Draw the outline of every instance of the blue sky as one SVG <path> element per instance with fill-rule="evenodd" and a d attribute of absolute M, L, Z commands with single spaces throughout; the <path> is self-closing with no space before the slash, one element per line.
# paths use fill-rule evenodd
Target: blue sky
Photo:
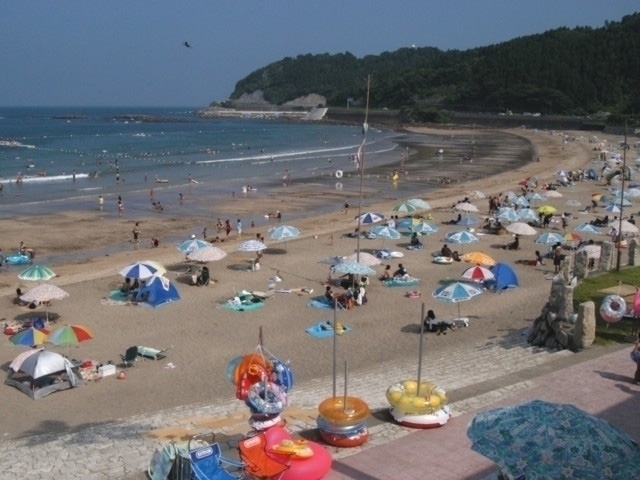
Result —
<path fill-rule="evenodd" d="M 464 49 L 496 43 L 560 27 L 590 26 L 601 27 L 606 20 L 616 21 L 638 9 L 636 1 L 576 0 L 458 0 L 446 1 L 420 0 L 371 1 L 349 0 L 173 0 L 108 0 L 96 1 L 64 0 L 8 0 L 3 2 L 0 21 L 0 102 L 3 106 L 204 106 L 215 100 L 225 100 L 232 93 L 236 82 L 254 70 L 280 59 L 305 54 L 350 52 L 358 57 L 415 45 L 451 49 Z M 182 45 L 185 40 L 193 46 L 190 50 Z"/>

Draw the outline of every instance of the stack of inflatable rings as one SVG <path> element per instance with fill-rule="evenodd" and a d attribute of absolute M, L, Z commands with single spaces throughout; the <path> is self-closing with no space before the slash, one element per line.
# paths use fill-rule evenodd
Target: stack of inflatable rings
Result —
<path fill-rule="evenodd" d="M 316 420 L 321 438 L 328 444 L 339 447 L 353 447 L 362 445 L 368 440 L 369 436 L 366 420 L 370 411 L 368 405 L 364 401 L 357 397 L 351 397 L 347 396 L 345 409 L 345 397 L 331 397 L 324 400 L 318 407 L 319 415 Z"/>

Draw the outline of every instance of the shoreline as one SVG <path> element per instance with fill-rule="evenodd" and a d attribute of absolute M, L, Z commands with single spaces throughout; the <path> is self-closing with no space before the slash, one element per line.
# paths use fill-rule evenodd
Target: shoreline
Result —
<path fill-rule="evenodd" d="M 331 317 L 332 312 L 307 307 L 307 301 L 321 292 L 328 266 L 317 263 L 326 256 L 351 254 L 356 242 L 339 234 L 354 231 L 355 204 L 347 216 L 340 212 L 345 191 L 334 193 L 317 187 L 318 196 L 337 208 L 330 212 L 305 217 L 307 207 L 316 201 L 305 185 L 293 186 L 249 202 L 226 202 L 240 211 L 255 211 L 257 202 L 263 211 L 284 210 L 283 224 L 298 214 L 300 219 L 294 223 L 303 235 L 286 243 L 268 241 L 262 270 L 249 273 L 250 254 L 236 251 L 238 243 L 278 223 L 264 221 L 253 229 L 245 223 L 243 239 L 234 237 L 220 245 L 229 255 L 224 260 L 208 264 L 217 283 L 206 288 L 190 287 L 182 275 L 187 265 L 171 241 L 162 241 L 159 249 L 148 248 L 152 235 L 164 239 L 202 233 L 202 226 L 193 226 L 203 218 L 169 214 L 139 218 L 121 217 L 112 212 L 101 219 L 97 210 L 0 220 L 6 244 L 18 244 L 21 240 L 37 249 L 36 263 L 50 255 L 76 251 L 77 259 L 51 266 L 59 276 L 49 282 L 68 290 L 70 298 L 54 302 L 49 311 L 61 316 L 57 325 L 82 323 L 94 330 L 94 339 L 69 348 L 53 348 L 76 359 L 116 360 L 131 344 L 159 348 L 174 345 L 168 358 L 161 362 L 146 362 L 128 370 L 127 382 L 108 378 L 34 402 L 12 387 L 2 386 L 6 409 L 21 413 L 6 420 L 1 430 L 6 439 L 77 428 L 151 411 L 232 398 L 234 387 L 226 379 L 225 368 L 229 360 L 256 347 L 258 327 L 264 326 L 268 350 L 291 361 L 298 382 L 312 382 L 332 371 L 328 345 L 309 336 L 304 329 L 312 323 Z M 464 265 L 434 266 L 428 253 L 439 248 L 446 229 L 440 224 L 452 217 L 451 205 L 474 189 L 490 195 L 510 189 L 527 176 L 536 175 L 541 182 L 553 177 L 559 166 L 572 171 L 593 162 L 592 146 L 581 140 L 566 144 L 555 134 L 518 130 L 520 135 L 537 144 L 540 162 L 526 163 L 498 175 L 444 186 L 425 196 L 434 209 L 430 213 L 441 230 L 434 236 L 424 238 L 424 251 L 405 251 L 406 239 L 386 244 L 404 253 L 409 272 L 422 280 L 423 299 L 444 318 L 455 314 L 456 307 L 434 302 L 430 294 L 441 279 L 458 276 Z M 486 235 L 477 247 L 517 266 L 521 287 L 500 296 L 500 303 L 489 293 L 460 308 L 472 319 L 469 327 L 442 338 L 429 337 L 430 355 L 446 355 L 449 349 L 459 350 L 483 337 L 492 342 L 510 331 L 525 329 L 547 300 L 550 283 L 544 280 L 554 267 L 529 268 L 517 262 L 532 255 L 536 247 L 528 238 L 521 251 L 506 251 L 499 248 L 510 239 Z M 415 356 L 419 303 L 405 297 L 403 290 L 384 287 L 372 277 L 369 304 L 340 314 L 340 321 L 354 328 L 352 333 L 341 338 L 340 357 L 348 355 L 352 377 L 374 365 Z M 123 282 L 117 271 L 130 262 L 149 258 L 166 264 L 168 276 L 178 287 L 183 300 L 157 310 L 104 303 L 100 300 Z M 282 288 L 314 288 L 314 295 L 277 294 L 258 312 L 229 312 L 218 305 L 241 289 L 264 291 L 275 273 L 283 278 Z M 34 285 L 17 280 L 18 266 L 0 271 L 0 294 L 4 296 L 6 321 L 30 312 L 10 304 L 16 287 L 27 289 Z M 396 198 L 407 198 L 400 188 L 394 198 L 367 198 L 367 207 L 389 214 Z M 596 183 L 586 182 L 564 192 L 588 201 Z M 0 360 L 5 366 L 22 350 L 6 342 L 0 345 Z M 142 244 L 137 250 L 129 242 L 134 221 L 140 221 Z M 360 251 L 371 251 L 381 247 L 380 240 L 365 240 Z M 411 133 L 443 135 L 444 130 L 416 128 Z M 461 129 L 456 136 L 480 136 L 478 131 Z M 119 252 L 90 256 L 106 247 Z M 486 199 L 476 203 L 486 213 Z M 38 239 L 50 246 L 46 249 L 38 248 Z M 176 369 L 162 368 L 170 361 Z M 56 412 L 53 424 L 50 412 Z"/>

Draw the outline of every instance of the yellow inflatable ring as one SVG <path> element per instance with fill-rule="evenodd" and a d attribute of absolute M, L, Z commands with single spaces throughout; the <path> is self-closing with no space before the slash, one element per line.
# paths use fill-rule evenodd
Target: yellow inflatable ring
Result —
<path fill-rule="evenodd" d="M 337 170 L 335 173 L 335 177 L 338 178 L 342 178 L 343 176 L 343 171 L 341 170 Z"/>
<path fill-rule="evenodd" d="M 430 382 L 421 382 L 419 390 L 417 380 L 406 380 L 392 385 L 387 389 L 386 396 L 389 403 L 394 409 L 403 414 L 420 415 L 432 413 L 442 408 L 447 402 L 446 392 L 441 388 Z"/>
<path fill-rule="evenodd" d="M 327 421 L 334 425 L 350 425 L 363 420 L 369 416 L 370 411 L 367 403 L 357 397 L 346 396 L 346 408 L 345 405 L 345 397 L 330 397 L 321 402 L 318 408 L 319 414 Z"/>
<path fill-rule="evenodd" d="M 624 299 L 618 295 L 610 295 L 605 297 L 600 308 L 600 314 L 605 321 L 609 323 L 615 323 L 621 320 L 626 312 L 626 303 Z"/>

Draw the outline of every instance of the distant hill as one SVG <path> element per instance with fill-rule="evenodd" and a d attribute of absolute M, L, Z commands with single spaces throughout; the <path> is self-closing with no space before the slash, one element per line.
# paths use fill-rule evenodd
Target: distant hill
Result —
<path fill-rule="evenodd" d="M 585 115 L 603 111 L 627 115 L 640 113 L 640 13 L 634 13 L 617 22 L 606 22 L 602 28 L 578 27 L 573 29 L 561 28 L 534 35 L 521 37 L 502 43 L 463 51 L 455 50 L 443 51 L 436 48 L 403 48 L 396 51 L 358 58 L 348 52 L 338 54 L 300 55 L 294 58 L 288 57 L 256 70 L 238 82 L 230 98 L 232 104 L 242 99 L 260 98 L 266 105 L 296 105 L 295 100 L 313 98 L 327 106 L 364 106 L 366 77 L 372 75 L 370 102 L 372 108 L 401 110 L 411 117 L 428 117 L 433 110 L 500 112 Z"/>

